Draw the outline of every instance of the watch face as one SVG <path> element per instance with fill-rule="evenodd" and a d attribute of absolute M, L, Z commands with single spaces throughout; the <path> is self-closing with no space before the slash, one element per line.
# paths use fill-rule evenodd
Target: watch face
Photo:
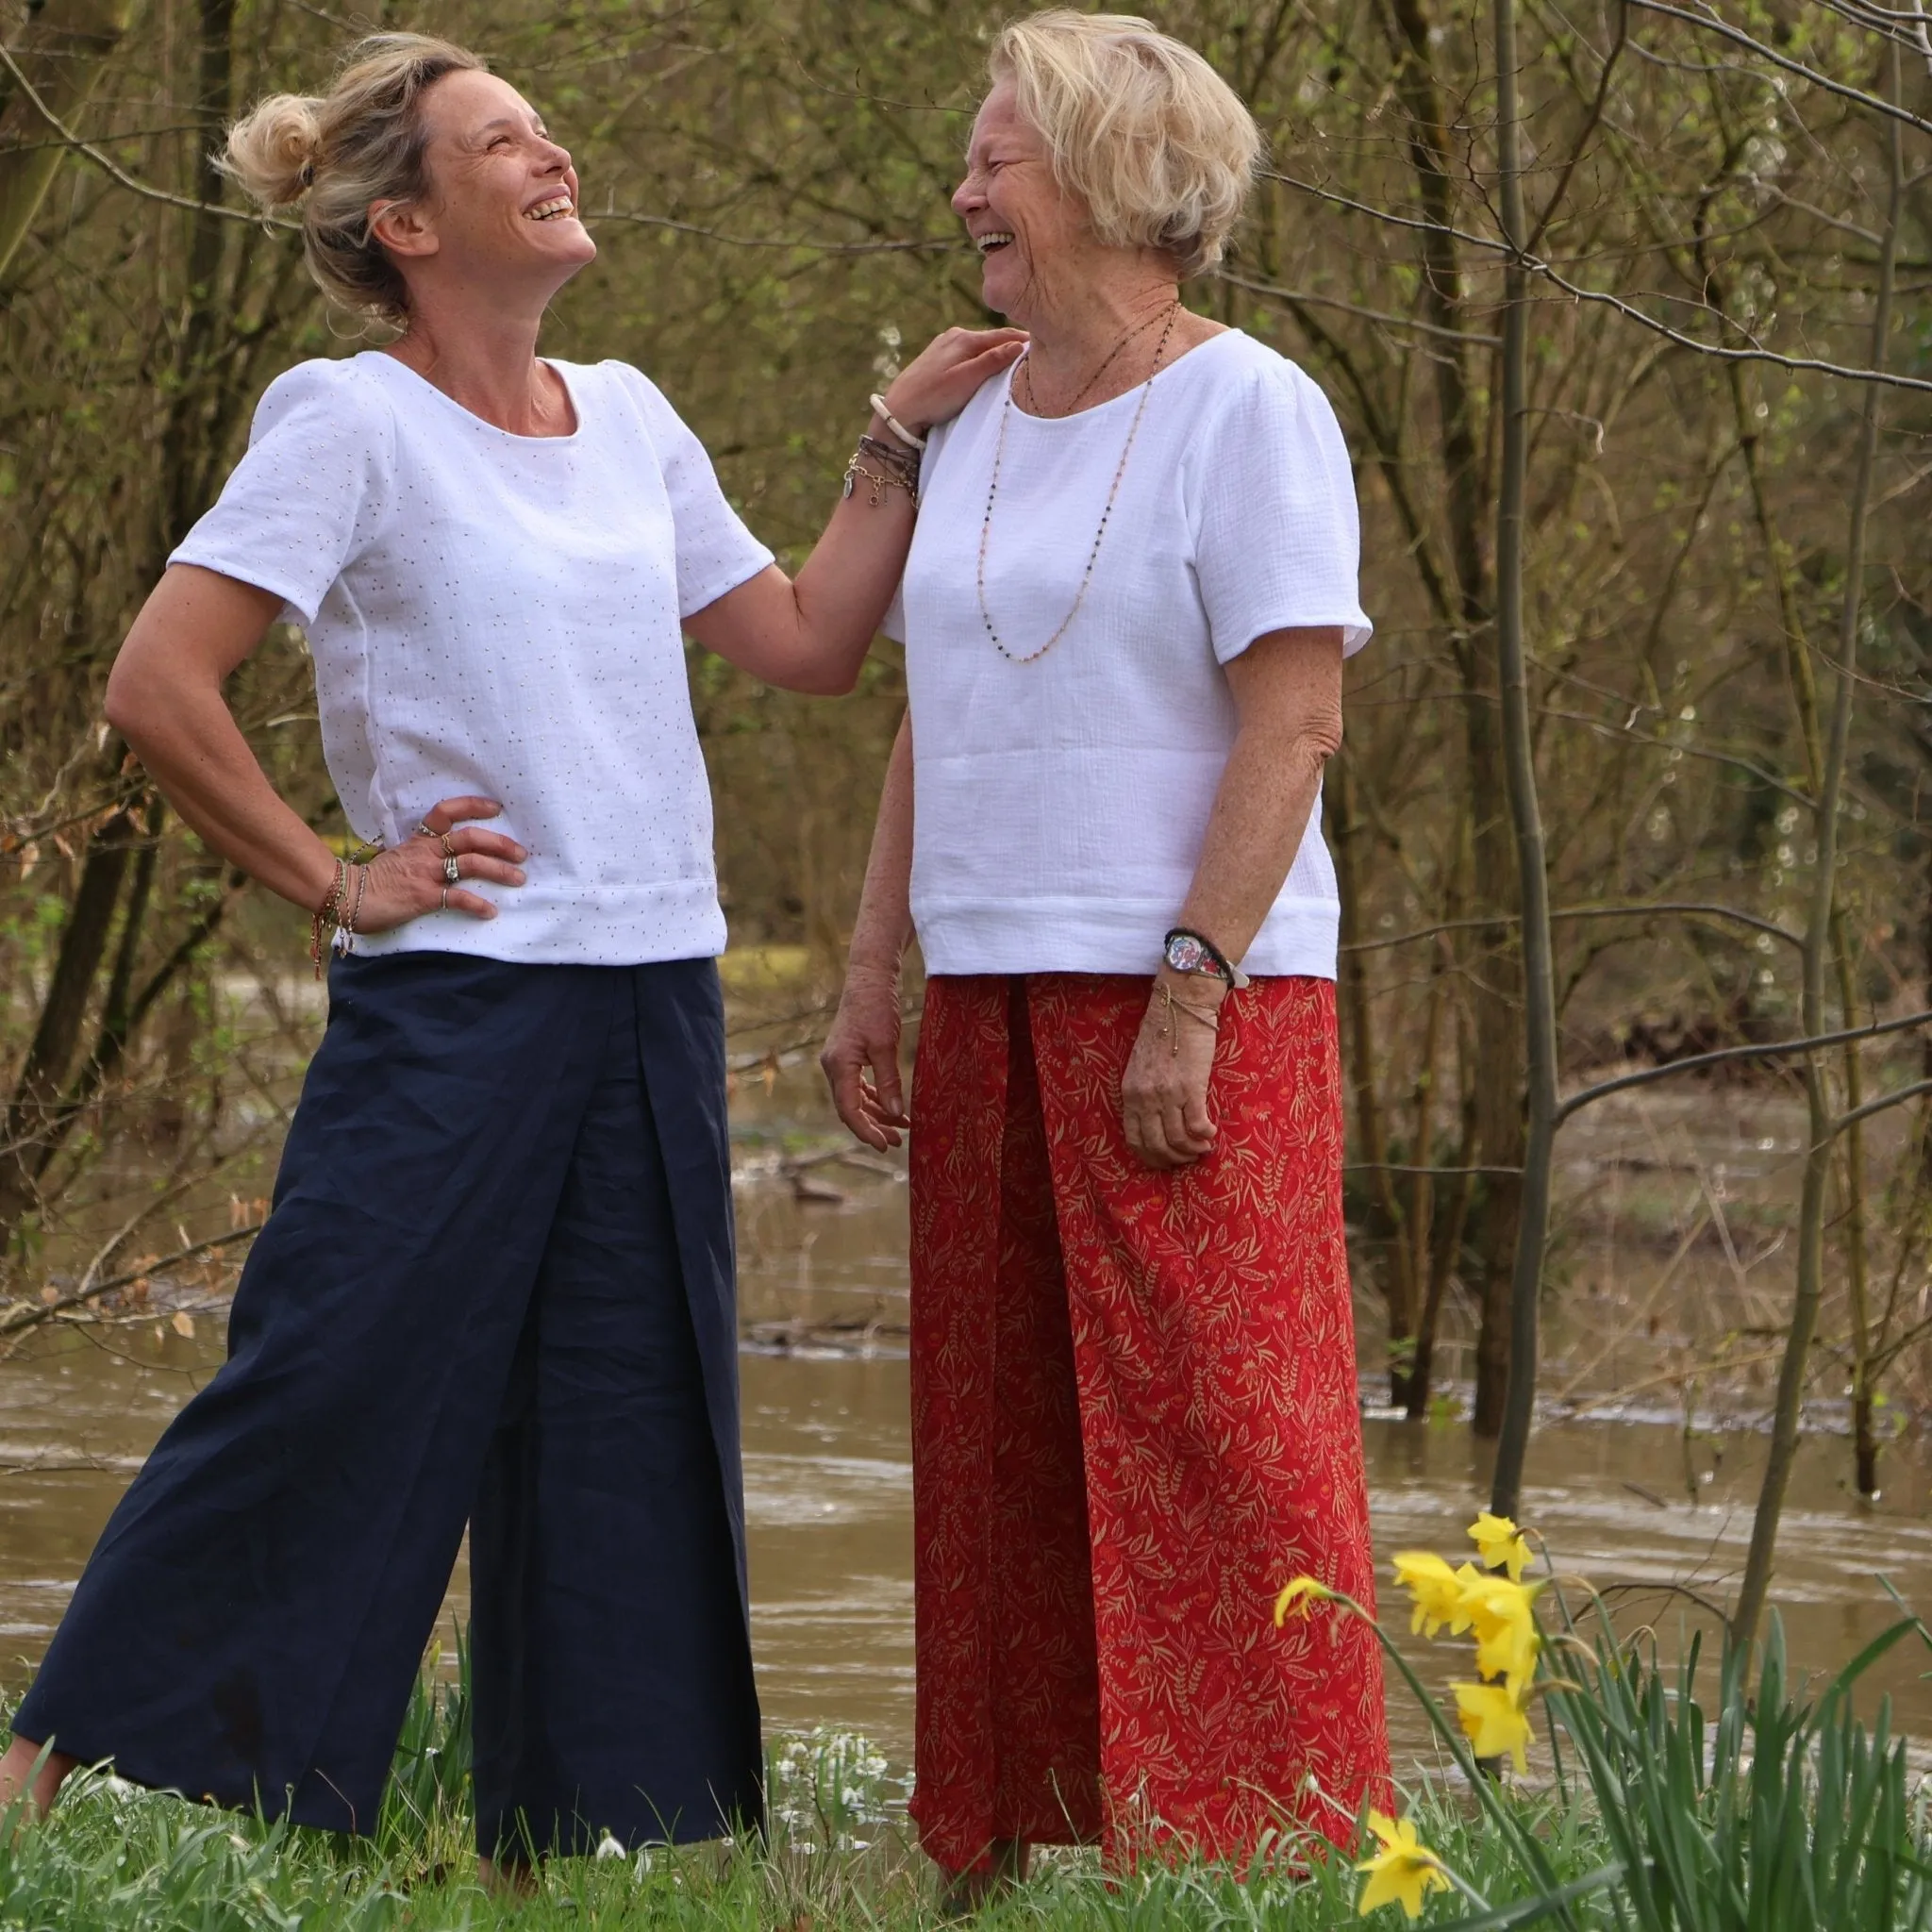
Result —
<path fill-rule="evenodd" d="M 1179 973 L 1214 972 L 1206 950 L 1198 940 L 1190 935 L 1175 935 L 1167 944 L 1165 956 L 1168 966 Z"/>

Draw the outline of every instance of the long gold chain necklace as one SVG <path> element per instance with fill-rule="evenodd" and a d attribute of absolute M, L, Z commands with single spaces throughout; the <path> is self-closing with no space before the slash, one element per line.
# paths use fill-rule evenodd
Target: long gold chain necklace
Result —
<path fill-rule="evenodd" d="M 1035 651 L 1021 656 L 1008 649 L 996 631 L 987 604 L 986 573 L 993 509 L 1001 474 L 1008 425 L 1013 407 L 1011 379 L 1003 406 L 980 540 L 976 576 L 979 609 L 989 639 L 1001 655 L 1016 664 L 1030 663 L 1044 656 L 1064 637 L 1084 605 L 1108 523 L 1151 393 L 1151 383 L 1159 371 L 1181 306 L 1177 300 L 1169 310 L 1148 376 L 1141 387 L 1141 395 L 1095 534 L 1074 604 L 1053 635 Z"/>

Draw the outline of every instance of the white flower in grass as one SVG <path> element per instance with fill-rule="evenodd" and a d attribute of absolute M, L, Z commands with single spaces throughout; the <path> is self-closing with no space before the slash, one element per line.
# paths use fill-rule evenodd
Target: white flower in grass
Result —
<path fill-rule="evenodd" d="M 613 1835 L 607 1832 L 595 1848 L 594 1857 L 597 1860 L 622 1859 L 628 1857 L 628 1849 Z"/>

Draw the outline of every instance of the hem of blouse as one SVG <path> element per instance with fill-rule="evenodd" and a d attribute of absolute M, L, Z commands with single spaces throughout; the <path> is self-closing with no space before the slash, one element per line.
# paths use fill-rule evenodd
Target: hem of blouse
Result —
<path fill-rule="evenodd" d="M 485 922 L 457 911 L 433 911 L 380 935 L 356 937 L 355 956 L 374 958 L 420 950 L 457 953 L 515 963 L 630 965 L 722 955 L 726 945 L 726 924 L 712 888 L 699 890 L 674 888 L 520 906 L 502 901 L 498 917 Z"/>
<path fill-rule="evenodd" d="M 990 974 L 1058 972 L 1151 975 L 1158 965 L 1161 939 L 1176 915 L 1171 902 L 1096 901 L 1059 896 L 999 901 L 915 895 L 911 909 L 927 974 Z M 1334 980 L 1337 974 L 1341 908 L 1338 900 L 1296 896 L 1278 900 L 1241 964 L 1253 976 L 1305 976 Z"/>

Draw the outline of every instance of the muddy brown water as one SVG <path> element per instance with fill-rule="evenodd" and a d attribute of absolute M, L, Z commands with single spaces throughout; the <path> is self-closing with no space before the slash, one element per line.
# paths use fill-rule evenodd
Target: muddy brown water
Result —
<path fill-rule="evenodd" d="M 824 1126 L 806 1103 L 754 1090 L 740 1105 L 741 1294 L 749 1341 L 741 1361 L 756 1646 L 765 1715 L 773 1731 L 863 1731 L 901 1765 L 909 1756 L 914 1707 L 904 1180 L 891 1173 L 826 1160 L 793 1177 L 781 1162 Z M 1633 1115 L 1572 1151 L 1594 1176 L 1571 1226 L 1565 1324 L 1554 1331 L 1547 1388 L 1570 1401 L 1535 1437 L 1524 1511 L 1566 1571 L 1616 1590 L 1624 1623 L 1655 1624 L 1667 1641 L 1703 1612 L 1665 1585 L 1721 1601 L 1740 1568 L 1764 1440 L 1745 1412 L 1706 1413 L 1707 1379 L 1686 1372 L 1703 1334 L 1778 1303 L 1784 1286 L 1774 1218 L 1754 1208 L 1782 1190 L 1788 1152 L 1756 1106 L 1734 1123 L 1688 1105 L 1679 1116 Z M 46 1641 L 101 1524 L 163 1425 L 221 1359 L 221 1321 L 204 1312 L 190 1338 L 166 1322 L 49 1334 L 0 1367 L 0 1682 L 17 1691 Z M 1908 1442 L 1888 1449 L 1884 1496 L 1869 1505 L 1850 1494 L 1848 1445 L 1828 1433 L 1807 1441 L 1784 1521 L 1774 1597 L 1798 1663 L 1820 1674 L 1840 1666 L 1896 1617 L 1881 1577 L 1915 1606 L 1932 1608 L 1932 1469 Z M 1430 1546 L 1461 1560 L 1463 1526 L 1486 1500 L 1488 1460 L 1450 1402 L 1427 1424 L 1390 1417 L 1369 1401 L 1364 1423 L 1380 1574 L 1396 1550 Z M 1652 1212 L 1643 1241 L 1607 1237 L 1601 1216 L 1618 1189 L 1648 1189 L 1690 1229 L 1728 1204 L 1725 1240 L 1673 1243 Z M 1907 1644 L 1871 1680 L 1892 1696 L 1900 1727 L 1932 1743 L 1932 1655 Z M 1390 1699 L 1399 1763 L 1434 1757 L 1422 1719 L 1398 1687 Z M 1405 1645 L 1435 1685 L 1467 1673 L 1466 1647 L 1411 1641 L 1399 1613 Z M 442 1623 L 445 1637 L 464 1608 L 460 1570 Z M 1373 1311 L 1363 1306 L 1364 1360 L 1375 1352 Z M 1748 1398 L 1759 1369 L 1746 1366 L 1733 1391 Z M 1616 1228 L 1638 1211 L 1619 1193 Z"/>

